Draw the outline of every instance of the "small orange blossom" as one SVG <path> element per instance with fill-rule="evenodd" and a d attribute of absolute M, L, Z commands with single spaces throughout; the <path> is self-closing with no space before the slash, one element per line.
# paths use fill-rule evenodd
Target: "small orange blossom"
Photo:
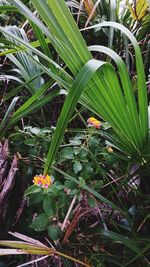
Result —
<path fill-rule="evenodd" d="M 35 185 L 37 185 L 47 189 L 50 185 L 51 187 L 52 181 L 52 180 L 50 176 L 48 175 L 43 175 L 39 174 L 41 175 L 36 175 L 33 179 L 34 186 Z"/>
<path fill-rule="evenodd" d="M 101 122 L 93 117 L 90 117 L 87 121 L 89 127 L 93 126 L 94 127 L 98 129 L 100 129 L 101 123 Z"/>

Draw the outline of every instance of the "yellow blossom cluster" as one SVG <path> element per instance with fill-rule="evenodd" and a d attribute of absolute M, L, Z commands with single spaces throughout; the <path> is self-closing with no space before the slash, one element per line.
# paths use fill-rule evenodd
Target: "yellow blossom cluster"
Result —
<path fill-rule="evenodd" d="M 87 121 L 89 127 L 90 126 L 91 127 L 92 126 L 98 129 L 100 129 L 101 124 L 99 120 L 95 119 L 94 117 L 90 117 Z"/>
<path fill-rule="evenodd" d="M 52 181 L 52 180 L 50 176 L 48 175 L 43 175 L 39 174 L 41 175 L 36 175 L 33 179 L 34 186 L 35 185 L 37 185 L 47 189 L 50 185 L 51 187 Z"/>

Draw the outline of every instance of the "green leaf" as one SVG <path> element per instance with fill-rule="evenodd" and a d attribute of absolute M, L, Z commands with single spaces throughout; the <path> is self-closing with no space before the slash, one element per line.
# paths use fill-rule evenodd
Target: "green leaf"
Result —
<path fill-rule="evenodd" d="M 43 204 L 43 208 L 47 215 L 50 216 L 56 216 L 57 210 L 56 204 L 57 205 L 56 199 L 52 194 L 48 194 L 44 199 Z"/>
<path fill-rule="evenodd" d="M 110 21 L 116 21 L 116 13 L 117 9 L 116 0 L 110 0 Z M 111 48 L 113 44 L 114 32 L 114 28 L 111 28 L 110 26 L 109 35 L 108 46 Z"/>
<path fill-rule="evenodd" d="M 141 250 L 140 249 L 135 242 L 131 240 L 127 237 L 124 236 L 111 231 L 105 230 L 100 230 L 99 232 L 101 235 L 113 240 L 114 241 L 121 243 L 126 246 L 130 248 L 130 249 L 138 254 L 139 254 Z"/>
<path fill-rule="evenodd" d="M 81 148 L 79 147 L 74 147 L 74 155 L 78 155 L 80 152 Z"/>
<path fill-rule="evenodd" d="M 50 223 L 49 216 L 48 218 L 47 214 L 43 213 L 43 214 L 38 215 L 34 220 L 30 226 L 30 227 L 36 231 L 41 231 L 45 230 L 49 225 Z"/>
<path fill-rule="evenodd" d="M 57 226 L 52 225 L 48 227 L 48 233 L 49 237 L 53 240 L 58 240 L 60 238 L 62 231 L 61 233 L 61 228 L 58 226 Z"/>
<path fill-rule="evenodd" d="M 52 140 L 47 157 L 46 165 L 45 166 L 44 170 L 44 174 L 48 173 L 49 170 L 53 162 L 60 145 L 62 141 L 65 130 L 78 102 L 81 95 L 83 91 L 86 87 L 91 78 L 98 69 L 104 67 L 102 66 L 106 64 L 108 69 L 112 68 L 111 65 L 101 61 L 95 60 L 94 59 L 87 62 L 78 74 L 69 92 L 65 102 L 62 109 L 59 119 L 57 123 L 55 132 L 53 136 Z"/>
<path fill-rule="evenodd" d="M 89 141 L 89 144 L 91 152 L 96 153 L 99 149 L 99 143 L 98 139 L 94 136 L 92 136 Z"/>
<path fill-rule="evenodd" d="M 92 208 L 96 207 L 97 204 L 94 198 L 90 197 L 87 198 L 89 199 L 87 199 L 90 206 Z"/>
<path fill-rule="evenodd" d="M 11 103 L 7 109 L 6 113 L 2 121 L 1 122 L 1 127 L 4 127 L 6 123 L 7 121 L 8 123 L 9 117 L 10 116 L 12 116 L 10 114 L 13 110 L 19 98 L 20 97 L 14 97 Z"/>
<path fill-rule="evenodd" d="M 29 146 L 35 146 L 36 144 L 36 140 L 29 138 L 27 139 L 26 139 L 24 143 Z"/>
<path fill-rule="evenodd" d="M 52 59 L 52 55 L 51 54 L 50 49 L 47 43 L 44 35 L 42 31 L 37 25 L 32 22 L 34 21 L 30 21 L 30 25 L 32 26 L 32 30 L 33 29 L 36 36 L 39 41 L 39 42 L 44 54 L 48 56 L 48 57 Z M 53 69 L 53 65 L 49 63 L 47 65 L 51 68 Z"/>
<path fill-rule="evenodd" d="M 43 201 L 44 197 L 42 190 L 40 192 L 36 192 L 33 194 L 32 192 L 29 196 L 29 205 L 37 204 Z"/>
<path fill-rule="evenodd" d="M 41 191 L 42 190 L 40 186 L 39 188 L 37 185 L 33 185 L 31 186 L 25 191 L 24 195 L 25 197 L 31 194 L 37 193 Z"/>
<path fill-rule="evenodd" d="M 39 74 L 35 75 L 37 76 L 32 76 L 32 78 L 22 84 L 15 88 L 5 95 L 3 99 L 4 99 L 4 101 L 8 100 L 10 98 L 15 96 L 15 94 L 16 96 L 18 92 L 22 89 L 28 87 L 28 83 L 29 84 L 39 76 Z M 42 72 L 41 71 L 40 75 L 44 74 Z"/>
<path fill-rule="evenodd" d="M 63 149 L 62 149 L 60 153 L 61 158 L 66 159 L 74 159 L 74 152 L 72 147 L 67 147 Z"/>
<path fill-rule="evenodd" d="M 130 265 L 131 266 L 130 264 L 142 256 L 143 256 L 146 251 L 150 249 L 150 243 L 148 243 L 137 255 L 121 267 L 126 267 Z M 148 263 L 147 267 L 150 265 Z"/>
<path fill-rule="evenodd" d="M 85 178 L 86 180 L 86 178 L 90 178 L 94 179 L 93 175 L 95 174 L 93 174 L 94 170 L 90 163 L 89 162 L 83 165 L 82 175 L 84 179 Z"/>
<path fill-rule="evenodd" d="M 30 130 L 31 133 L 38 136 L 40 132 L 40 128 L 36 127 L 31 127 Z"/>
<path fill-rule="evenodd" d="M 16 52 L 15 55 L 11 54 L 8 54 L 7 56 L 16 66 L 20 71 L 20 74 L 23 79 L 23 80 L 27 81 L 41 72 L 41 70 L 39 67 L 39 65 L 34 62 L 31 58 L 33 58 L 33 55 L 31 50 L 28 50 L 28 53 L 24 52 L 25 51 Z M 6 26 L 5 29 L 6 34 L 4 34 L 5 38 L 11 42 L 12 42 L 18 46 L 18 42 L 15 40 L 10 36 L 9 37 L 9 33 L 12 34 L 20 39 L 24 42 L 28 44 L 29 44 L 29 41 L 25 32 L 24 29 L 21 29 L 16 26 Z M 42 79 L 39 74 L 37 77 L 37 78 L 32 81 L 27 87 L 32 94 L 38 89 L 41 87 L 42 81 Z"/>
<path fill-rule="evenodd" d="M 80 149 L 79 157 L 80 159 L 84 159 L 87 155 L 88 154 L 87 150 L 83 149 Z"/>
<path fill-rule="evenodd" d="M 73 190 L 77 188 L 77 186 L 74 182 L 70 181 L 65 181 L 65 187 L 69 189 Z"/>
<path fill-rule="evenodd" d="M 73 169 L 75 174 L 79 173 L 82 169 L 82 165 L 80 161 L 75 161 L 73 165 Z"/>
<path fill-rule="evenodd" d="M 81 145 L 81 140 L 80 140 L 76 138 L 70 138 L 69 141 L 71 144 L 71 145 L 76 146 Z"/>
<path fill-rule="evenodd" d="M 90 193 L 94 195 L 96 197 L 101 201 L 112 207 L 112 209 L 119 211 L 124 217 L 125 215 L 125 214 L 123 210 L 119 207 L 118 207 L 112 202 L 100 194 L 98 193 L 94 190 L 86 185 L 84 179 L 81 177 L 79 177 L 79 181 L 75 178 L 71 176 L 65 172 L 53 166 L 52 168 L 57 172 L 61 174 L 67 179 L 70 181 L 71 181 L 78 185 L 85 190 L 86 190 Z"/>
<path fill-rule="evenodd" d="M 48 94 L 39 99 L 34 99 L 34 98 L 36 94 L 34 95 L 28 100 L 13 114 L 8 123 L 5 127 L 2 127 L 0 124 L 0 140 L 1 138 L 10 126 L 14 125 L 17 121 L 23 117 L 27 116 L 26 115 L 31 113 L 39 108 L 41 108 L 43 105 L 52 100 L 52 99 L 60 94 L 60 90 L 56 90 L 53 92 L 51 92 Z M 38 91 L 39 93 L 39 90 Z"/>
<path fill-rule="evenodd" d="M 18 10 L 15 6 L 9 5 L 4 5 L 2 6 L 1 4 L 0 9 L 0 13 L 7 12 L 17 12 Z"/>
<path fill-rule="evenodd" d="M 86 183 L 84 179 L 82 178 L 84 177 L 79 177 L 79 185 L 82 187 L 86 186 Z M 73 180 L 72 179 L 72 181 L 73 181 Z"/>
<path fill-rule="evenodd" d="M 55 186 L 55 182 L 54 184 L 50 186 L 47 190 L 47 192 L 51 194 L 55 197 L 57 197 L 59 194 L 59 188 L 57 187 L 57 183 Z"/>
<path fill-rule="evenodd" d="M 103 180 L 98 180 L 94 181 L 94 182 L 92 186 L 93 190 L 96 190 L 94 191 L 99 192 L 102 187 L 104 183 L 103 184 Z"/>
<path fill-rule="evenodd" d="M 141 129 L 143 136 L 143 138 L 146 140 L 143 142 L 147 141 L 148 135 L 148 112 L 147 108 L 148 104 L 147 94 L 145 76 L 144 71 L 144 67 L 141 52 L 138 43 L 132 33 L 126 28 L 122 25 L 118 23 L 112 22 L 103 22 L 98 24 L 87 28 L 87 29 L 91 29 L 99 27 L 113 27 L 120 30 L 123 33 L 129 38 L 132 43 L 134 47 L 135 53 L 136 63 L 138 87 L 138 92 L 139 112 L 139 116 Z"/>
<path fill-rule="evenodd" d="M 56 154 L 61 143 L 65 129 L 78 101 L 80 102 L 110 124 L 118 136 L 114 141 L 118 148 L 122 150 L 127 155 L 138 161 L 142 161 L 145 154 L 149 151 L 148 140 L 148 127 L 147 96 L 146 83 L 144 73 L 144 69 L 141 52 L 138 43 L 132 33 L 122 25 L 111 21 L 98 24 L 87 29 L 111 27 L 110 34 L 112 40 L 114 30 L 112 28 L 119 30 L 129 38 L 134 47 L 137 73 L 138 89 L 138 104 L 137 106 L 130 78 L 125 66 L 124 62 L 120 61 L 119 57 L 114 51 L 103 48 L 103 52 L 109 55 L 114 60 L 117 65 L 118 70 L 116 76 L 116 69 L 104 67 L 102 73 L 91 75 L 91 82 L 82 84 L 82 90 L 77 87 L 73 86 L 69 92 L 65 105 L 54 135 L 48 155 L 44 172 L 47 173 L 54 160 Z M 40 21 L 32 13 L 21 1 L 17 0 L 10 0 L 26 17 L 34 22 L 43 32 L 49 39 L 51 43 L 67 66 L 70 72 L 77 78 L 83 67 L 86 63 L 92 59 L 92 56 L 88 49 L 80 32 L 64 0 L 56 1 L 57 0 L 41 1 L 32 0 L 33 6 L 38 12 L 44 23 Z M 59 83 L 64 85 L 68 91 L 71 85 L 67 78 L 67 85 L 55 75 L 51 74 Z M 115 21 L 115 12 L 113 12 L 110 17 Z M 48 70 L 42 67 L 43 70 L 50 74 Z M 73 108 L 68 108 L 70 103 Z M 2 33 L 5 30 L 1 27 Z M 44 57 L 34 50 L 40 56 Z M 81 81 L 84 72 L 82 72 Z M 74 95 L 70 91 L 74 91 Z M 78 99 L 74 96 L 78 95 Z M 116 2 L 111 1 L 112 4 Z M 70 100 L 72 97 L 72 104 Z M 64 116 L 64 122 L 62 118 Z"/>

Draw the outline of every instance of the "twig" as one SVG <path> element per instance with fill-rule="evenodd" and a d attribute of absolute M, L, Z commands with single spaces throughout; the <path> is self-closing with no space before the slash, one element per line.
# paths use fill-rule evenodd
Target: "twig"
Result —
<path fill-rule="evenodd" d="M 66 215 L 62 225 L 61 230 L 63 231 L 66 225 L 66 223 L 69 217 L 71 212 L 76 200 L 76 195 L 74 195 L 74 196 L 71 203 Z"/>
<path fill-rule="evenodd" d="M 56 250 L 55 254 L 63 257 L 68 258 L 68 259 L 80 264 L 83 266 L 89 267 L 93 267 L 92 266 L 85 263 L 72 257 L 57 251 Z"/>
<path fill-rule="evenodd" d="M 17 266 L 17 267 L 30 266 L 28 265 L 42 260 L 50 256 L 51 255 L 47 255 L 45 256 L 44 256 L 38 259 L 33 260 L 29 262 L 27 262 L 23 264 Z"/>
<path fill-rule="evenodd" d="M 119 177 L 104 185 L 102 188 L 104 188 L 112 184 L 117 182 L 117 181 L 122 179 L 128 176 L 124 175 L 120 177 Z M 111 176 L 111 178 L 112 178 L 112 177 Z"/>

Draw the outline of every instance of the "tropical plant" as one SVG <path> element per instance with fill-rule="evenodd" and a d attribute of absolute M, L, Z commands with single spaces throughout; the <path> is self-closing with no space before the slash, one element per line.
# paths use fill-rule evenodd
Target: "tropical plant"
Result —
<path fill-rule="evenodd" d="M 45 169 L 45 173 L 47 173 L 56 154 L 63 137 L 65 129 L 78 101 L 81 100 L 83 104 L 91 108 L 97 114 L 101 116 L 110 123 L 116 134 L 116 145 L 125 153 L 129 156 L 140 161 L 147 161 L 148 147 L 148 120 L 147 99 L 146 84 L 144 74 L 143 62 L 138 44 L 132 34 L 120 24 L 106 22 L 92 27 L 102 27 L 111 26 L 119 29 L 128 36 L 134 47 L 137 71 L 138 101 L 138 106 L 137 106 L 130 79 L 123 61 L 115 52 L 105 47 L 98 46 L 89 48 L 90 50 L 108 54 L 115 62 L 118 68 L 117 75 L 115 69 L 109 63 L 93 60 L 91 55 L 64 1 L 60 1 L 59 6 L 56 1 L 41 2 L 31 1 L 52 33 L 50 33 L 40 21 L 19 1 L 13 0 L 12 3 L 30 19 L 32 19 L 37 26 L 41 26 L 44 32 L 50 40 L 72 73 L 77 76 L 70 90 L 63 108 L 53 139 L 47 159 L 47 163 Z M 2 32 L 5 32 L 5 29 L 1 28 Z M 96 71 L 101 68 L 99 72 Z"/>
<path fill-rule="evenodd" d="M 7 57 L 12 61 L 16 68 L 11 70 L 11 72 L 15 72 L 20 76 L 19 78 L 21 79 L 21 83 L 23 83 L 22 78 L 26 82 L 30 80 L 32 80 L 33 77 L 37 77 L 30 83 L 28 83 L 27 87 L 33 95 L 42 85 L 43 81 L 41 75 L 41 71 L 38 65 L 30 59 L 30 56 L 33 57 L 32 52 L 30 52 L 29 50 L 28 55 L 27 54 L 23 52 L 19 52 L 14 55 L 10 54 Z M 22 39 L 27 43 L 29 43 L 29 42 L 24 30 L 22 29 L 20 29 L 15 26 L 7 26 L 6 29 L 8 32 L 12 33 Z M 15 41 L 6 35 L 5 38 L 7 42 L 7 40 L 11 41 L 8 43 L 12 43 Z M 5 78 L 11 79 L 11 76 L 9 76 L 5 74 Z"/>
<path fill-rule="evenodd" d="M 126 162 L 134 162 L 141 166 L 141 170 L 149 168 L 149 140 L 148 117 L 148 104 L 146 82 L 142 57 L 139 45 L 132 33 L 122 25 L 113 21 L 104 22 L 82 29 L 81 32 L 91 31 L 95 29 L 99 31 L 104 28 L 109 30 L 106 32 L 109 36 L 108 41 L 109 47 L 113 47 L 113 38 L 119 30 L 121 40 L 125 40 L 129 39 L 131 49 L 135 63 L 136 74 L 134 82 L 131 79 L 126 66 L 120 55 L 108 47 L 100 45 L 87 46 L 75 22 L 73 17 L 64 0 L 55 0 L 41 1 L 31 0 L 32 6 L 37 12 L 38 16 L 31 12 L 28 7 L 19 0 L 10 0 L 11 6 L 6 2 L 2 9 L 9 12 L 15 9 L 28 19 L 32 29 L 34 30 L 38 42 L 29 42 L 19 37 L 4 27 L 0 27 L 1 33 L 8 38 L 1 38 L 1 55 L 6 56 L 11 56 L 20 53 L 29 58 L 40 71 L 36 76 L 46 75 L 45 83 L 39 89 L 32 92 L 32 96 L 28 95 L 25 102 L 12 114 L 12 112 L 17 102 L 18 98 L 13 99 L 6 115 L 3 119 L 0 128 L 0 137 L 7 136 L 6 131 L 24 117 L 49 102 L 55 97 L 62 93 L 66 98 L 50 143 L 49 151 L 45 159 L 41 161 L 44 166 L 44 173 L 39 177 L 48 177 L 50 172 L 54 172 L 61 177 L 70 181 L 61 187 L 64 189 L 72 187 L 86 197 L 93 196 L 95 201 L 98 200 L 119 214 L 124 221 L 122 228 L 121 228 L 120 224 L 114 223 L 110 231 L 102 220 L 104 230 L 95 229 L 102 239 L 104 245 L 107 238 L 111 240 L 111 244 L 116 250 L 118 241 L 126 247 L 121 251 L 129 256 L 129 263 L 127 257 L 122 256 L 122 259 L 118 261 L 112 257 L 112 262 L 122 265 L 121 260 L 125 267 L 141 257 L 140 263 L 145 264 L 147 261 L 149 242 L 146 246 L 147 238 L 138 238 L 134 227 L 136 212 L 142 213 L 144 224 L 147 219 L 144 212 L 144 204 L 140 210 L 132 205 L 131 210 L 126 203 L 122 203 L 122 198 L 117 197 L 117 204 L 112 203 L 118 193 L 113 186 L 108 198 L 102 195 L 101 190 L 97 192 L 90 184 L 86 183 L 86 177 L 77 177 L 81 174 L 82 162 L 78 154 L 74 163 L 70 162 L 68 158 L 64 166 L 70 165 L 67 170 L 59 168 L 59 164 L 54 164 L 59 151 L 69 156 L 69 152 L 62 150 L 61 145 L 65 132 L 78 104 L 79 103 L 92 113 L 106 121 L 111 127 L 108 132 L 98 131 L 109 143 L 119 156 L 126 160 Z M 46 194 L 43 194 L 43 189 L 40 189 L 36 187 L 31 187 L 27 192 L 27 196 L 38 190 L 42 196 L 42 200 L 47 203 L 45 199 L 49 199 Z M 59 186 L 56 182 L 49 190 L 48 195 L 50 194 L 51 190 L 58 191 Z M 20 86 L 4 98 L 8 99 L 20 90 Z M 128 181 L 132 176 L 129 171 L 129 177 L 119 185 L 128 186 Z M 46 228 L 49 227 L 49 218 L 47 214 L 41 215 L 45 218 L 46 224 Z M 48 48 L 52 45 L 57 55 L 55 58 Z M 99 168 L 98 175 L 103 176 L 111 174 L 102 172 L 98 161 Z M 28 86 L 32 80 L 30 76 L 21 88 Z M 106 61 L 94 59 L 94 56 L 99 59 L 99 55 L 105 55 Z M 94 264 L 97 261 L 101 263 L 96 254 L 93 260 Z M 36 228 L 40 226 L 36 222 L 31 225 Z M 90 14 L 92 9 L 89 11 L 85 4 L 86 13 Z M 54 90 L 46 93 L 50 86 Z M 53 216 L 58 212 L 55 206 Z M 140 196 L 140 192 L 135 191 L 136 196 Z M 122 234 L 122 229 L 126 230 L 124 237 Z M 70 153 L 74 155 L 74 148 L 72 148 Z M 130 197 L 135 197 L 134 192 Z M 57 84 L 57 90 L 53 87 Z M 129 170 L 130 165 L 125 167 Z M 128 16 L 131 17 L 128 9 Z M 44 205 L 41 207 L 47 210 Z M 91 156 L 90 161 L 94 161 Z M 61 192 L 57 192 L 58 197 Z M 146 199 L 144 203 L 148 203 Z"/>

